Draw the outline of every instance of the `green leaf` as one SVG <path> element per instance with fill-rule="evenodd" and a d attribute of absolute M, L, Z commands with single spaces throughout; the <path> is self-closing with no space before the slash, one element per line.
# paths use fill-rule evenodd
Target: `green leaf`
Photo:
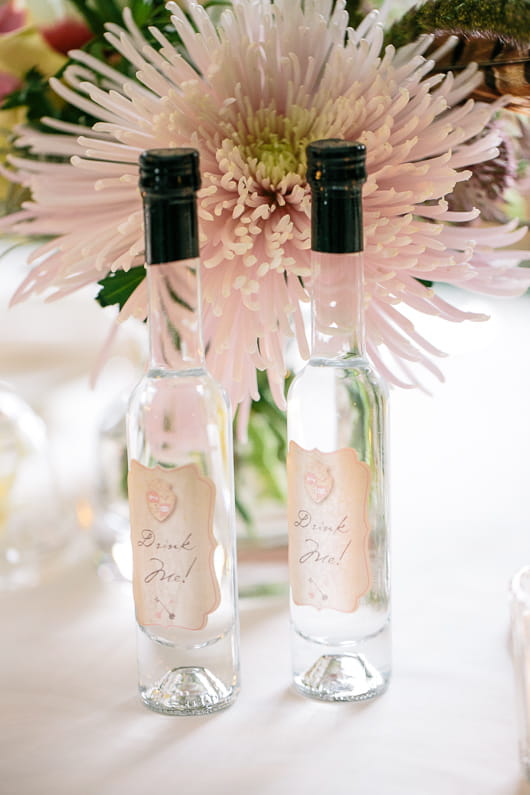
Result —
<path fill-rule="evenodd" d="M 86 0 L 70 0 L 71 3 L 82 16 L 89 27 L 94 33 L 98 35 L 102 33 L 104 29 L 104 24 L 106 20 L 101 18 L 96 11 L 95 11 L 87 4 Z"/>
<path fill-rule="evenodd" d="M 93 3 L 101 18 L 105 20 L 105 22 L 113 22 L 119 24 L 123 24 L 123 19 L 121 10 L 118 4 L 113 0 L 93 0 Z"/>
<path fill-rule="evenodd" d="M 145 277 L 145 266 L 136 266 L 127 271 L 120 270 L 108 273 L 106 277 L 99 281 L 98 283 L 102 288 L 97 295 L 96 299 L 102 307 L 118 304 L 120 309 L 122 308 L 128 299 Z"/>
<path fill-rule="evenodd" d="M 27 120 L 31 122 L 38 122 L 42 116 L 53 116 L 57 115 L 54 106 L 51 101 L 51 94 L 48 90 L 48 79 L 43 76 L 36 67 L 32 67 L 24 76 L 22 86 L 7 96 L 1 106 L 3 110 L 14 108 L 22 106 L 27 106 Z"/>
<path fill-rule="evenodd" d="M 357 27 L 365 16 L 365 9 L 363 4 L 361 0 L 347 0 L 346 5 L 346 10 L 349 16 L 349 24 L 353 27 Z"/>
<path fill-rule="evenodd" d="M 285 457 L 287 451 L 286 446 L 286 417 L 285 412 L 278 408 L 274 400 L 268 381 L 268 377 L 266 373 L 262 371 L 257 372 L 258 389 L 260 397 L 258 401 L 252 403 L 252 415 L 262 415 L 267 423 L 267 431 L 276 438 L 280 458 Z M 288 389 L 293 377 L 292 372 L 285 378 L 285 390 Z"/>
<path fill-rule="evenodd" d="M 130 5 L 131 13 L 136 24 L 141 28 L 150 22 L 153 12 L 153 3 L 149 0 L 134 0 Z"/>

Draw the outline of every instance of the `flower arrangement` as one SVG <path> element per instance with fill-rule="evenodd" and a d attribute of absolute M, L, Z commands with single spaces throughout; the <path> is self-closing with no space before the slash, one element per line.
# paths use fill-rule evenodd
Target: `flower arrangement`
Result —
<path fill-rule="evenodd" d="M 11 132 L 16 125 L 27 119 L 26 109 L 16 102 L 12 105 L 7 99 L 13 92 L 30 91 L 35 74 L 35 64 L 39 63 L 39 74 L 42 79 L 46 79 L 57 72 L 66 62 L 67 58 L 47 42 L 45 29 L 40 29 L 32 22 L 28 9 L 19 7 L 10 1 L 0 6 L 0 159 L 4 161 L 10 146 Z M 8 178 L 0 179 L 0 199 L 6 212 L 20 203 L 22 194 Z M 40 115 L 44 115 L 46 107 L 41 105 Z"/>
<path fill-rule="evenodd" d="M 432 287 L 440 281 L 495 295 L 518 295 L 530 284 L 530 271 L 517 266 L 526 254 L 513 248 L 526 231 L 505 216 L 505 190 L 517 184 L 516 161 L 524 163 L 528 150 L 528 127 L 518 116 L 506 122 L 503 108 L 526 112 L 529 106 L 528 82 L 511 80 L 516 96 L 510 99 L 501 77 L 529 57 L 530 23 L 526 0 L 466 0 L 456 5 L 448 0 L 429 0 L 384 28 L 382 13 L 345 0 L 237 0 L 205 3 L 99 0 L 87 3 L 70 1 L 92 34 L 84 47 L 70 51 L 68 64 L 47 82 L 47 69 L 40 77 L 44 95 L 56 98 L 37 123 L 27 82 L 6 98 L 4 109 L 26 106 L 28 124 L 17 128 L 7 176 L 31 194 L 20 211 L 4 220 L 4 229 L 51 239 L 35 252 L 34 265 L 13 300 L 42 292 L 58 298 L 90 283 L 99 283 L 98 301 L 120 306 L 119 320 L 146 314 L 140 193 L 137 188 L 137 156 L 148 147 L 193 145 L 200 151 L 203 176 L 200 198 L 205 332 L 210 369 L 227 387 L 245 422 L 250 399 L 259 400 L 257 372 L 266 371 L 274 401 L 283 406 L 286 343 L 293 338 L 302 357 L 308 354 L 301 306 L 307 301 L 309 249 L 309 192 L 305 177 L 305 145 L 320 137 L 358 139 L 368 146 L 368 178 L 364 193 L 367 339 L 369 353 L 378 370 L 392 383 L 407 387 L 419 384 L 418 366 L 443 377 L 432 359 L 441 353 L 417 333 L 403 310 L 408 307 L 452 321 L 484 319 L 447 304 Z M 482 69 L 464 51 L 477 41 L 481 46 Z M 507 134 L 508 122 L 519 132 Z"/>

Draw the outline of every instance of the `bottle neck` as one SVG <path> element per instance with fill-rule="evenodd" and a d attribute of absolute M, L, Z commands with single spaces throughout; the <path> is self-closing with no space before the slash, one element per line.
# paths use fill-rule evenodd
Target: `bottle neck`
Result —
<path fill-rule="evenodd" d="M 164 194 L 143 193 L 143 201 L 146 255 L 146 263 L 151 264 L 167 263 L 177 261 L 193 259 L 199 257 L 197 203 L 195 190 L 187 189 Z"/>
<path fill-rule="evenodd" d="M 319 185 L 314 187 L 312 195 L 312 249 L 311 253 L 312 331 L 312 358 L 340 359 L 365 357 L 364 316 L 363 228 L 361 183 L 351 181 L 337 185 Z"/>
<path fill-rule="evenodd" d="M 198 258 L 148 266 L 147 271 L 148 297 L 149 355 L 149 369 L 177 370 L 203 368 L 204 364 L 204 349 L 200 316 L 201 297 L 200 284 L 200 262 Z"/>
<path fill-rule="evenodd" d="M 364 320 L 363 273 L 363 252 L 331 253 L 311 251 L 312 273 L 311 277 L 312 315 L 312 351 L 311 358 L 329 359 L 363 358 L 365 354 Z"/>
<path fill-rule="evenodd" d="M 144 193 L 144 217 L 149 310 L 148 315 L 150 350 L 149 369 L 176 370 L 201 368 L 204 364 L 204 350 L 201 323 L 201 299 L 196 194 L 192 188 L 163 194 Z"/>

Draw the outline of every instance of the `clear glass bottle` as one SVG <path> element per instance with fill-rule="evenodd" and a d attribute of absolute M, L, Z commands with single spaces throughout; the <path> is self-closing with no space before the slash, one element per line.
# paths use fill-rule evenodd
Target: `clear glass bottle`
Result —
<path fill-rule="evenodd" d="M 140 186 L 144 204 L 147 275 L 149 298 L 150 357 L 147 372 L 131 395 L 127 420 L 127 435 L 129 470 L 128 484 L 133 556 L 133 588 L 138 630 L 139 690 L 145 705 L 165 714 L 194 715 L 213 712 L 231 704 L 239 691 L 239 639 L 236 578 L 235 522 L 231 414 L 226 394 L 206 370 L 200 320 L 200 272 L 196 191 L 200 184 L 198 153 L 193 148 L 144 151 L 140 159 Z"/>
<path fill-rule="evenodd" d="M 362 184 L 366 178 L 364 145 L 335 139 L 311 143 L 307 148 L 308 176 L 312 191 L 312 349 L 310 359 L 290 385 L 287 406 L 289 452 L 287 458 L 290 602 L 293 677 L 295 688 L 307 696 L 329 701 L 356 701 L 374 697 L 386 690 L 391 670 L 386 464 L 386 394 L 364 355 Z"/>

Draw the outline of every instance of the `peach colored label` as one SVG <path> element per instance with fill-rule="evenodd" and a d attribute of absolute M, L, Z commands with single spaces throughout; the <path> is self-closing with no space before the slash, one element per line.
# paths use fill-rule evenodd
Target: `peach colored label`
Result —
<path fill-rule="evenodd" d="M 128 482 L 133 559 L 133 588 L 137 619 L 140 624 L 184 628 L 192 630 L 202 629 L 207 624 L 207 616 L 218 607 L 220 600 L 219 586 L 214 568 L 213 559 L 216 543 L 213 532 L 213 519 L 215 496 L 215 486 L 211 480 L 202 476 L 194 464 L 168 469 L 160 467 L 148 468 L 133 460 L 130 468 Z"/>
<path fill-rule="evenodd" d="M 307 451 L 291 440 L 287 460 L 288 488 L 289 567 L 293 600 L 297 604 L 348 612 L 356 611 L 361 596 L 369 590 L 371 577 L 368 556 L 368 541 L 370 530 L 368 519 L 368 499 L 370 483 L 370 470 L 366 463 L 359 461 L 356 451 L 348 448 L 325 454 L 316 449 Z"/>

